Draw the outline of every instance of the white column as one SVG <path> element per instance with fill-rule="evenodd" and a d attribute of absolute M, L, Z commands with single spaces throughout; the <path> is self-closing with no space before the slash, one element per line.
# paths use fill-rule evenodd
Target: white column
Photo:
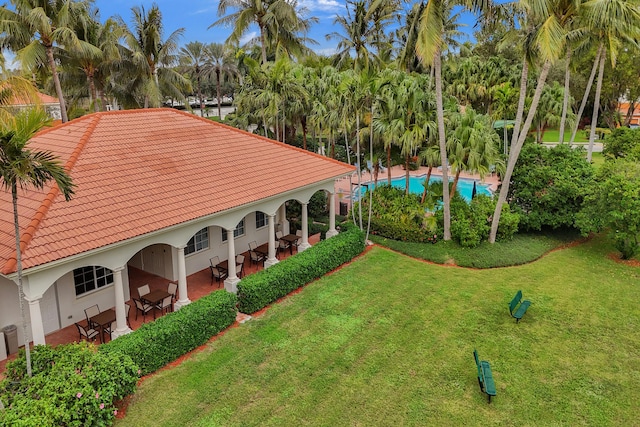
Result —
<path fill-rule="evenodd" d="M 37 296 L 39 297 L 29 299 L 25 297 L 28 302 L 29 306 L 30 317 L 31 323 L 31 329 L 33 340 L 33 345 L 42 345 L 46 344 L 45 339 L 44 328 L 40 306 L 40 301 L 43 296 Z M 25 345 L 29 345 L 28 337 L 24 337 L 25 339 Z"/>
<path fill-rule="evenodd" d="M 311 247 L 311 246 L 308 242 L 308 215 L 307 211 L 308 203 L 304 202 L 305 203 L 301 203 L 302 209 L 302 241 L 298 247 L 298 252 L 301 252 Z"/>
<path fill-rule="evenodd" d="M 338 233 L 335 227 L 335 193 L 329 192 L 329 219 L 330 221 L 329 225 L 329 229 L 326 233 L 326 238 L 331 238 L 338 234 Z"/>
<path fill-rule="evenodd" d="M 125 267 L 119 267 L 113 270 L 114 280 L 115 301 L 116 321 L 116 329 L 111 332 L 112 340 L 120 336 L 128 334 L 132 331 L 127 324 L 125 305 L 122 272 Z"/>
<path fill-rule="evenodd" d="M 240 281 L 236 274 L 235 259 L 235 250 L 234 233 L 234 229 L 228 229 L 227 232 L 228 256 L 228 276 L 224 282 L 225 288 L 228 292 L 237 293 L 237 285 Z"/>
<path fill-rule="evenodd" d="M 268 215 L 268 257 L 265 261 L 265 268 L 269 267 L 279 262 L 276 257 L 275 240 L 275 215 Z"/>
<path fill-rule="evenodd" d="M 279 211 L 279 221 L 282 227 L 281 230 L 283 232 L 283 236 L 289 234 L 290 230 L 289 223 L 286 216 L 286 202 L 280 206 Z"/>
<path fill-rule="evenodd" d="M 178 288 L 179 298 L 174 305 L 175 309 L 177 310 L 184 306 L 188 305 L 191 302 L 188 297 L 187 288 L 186 266 L 185 261 L 185 256 L 184 252 L 185 246 L 181 246 L 183 247 L 178 247 Z"/>

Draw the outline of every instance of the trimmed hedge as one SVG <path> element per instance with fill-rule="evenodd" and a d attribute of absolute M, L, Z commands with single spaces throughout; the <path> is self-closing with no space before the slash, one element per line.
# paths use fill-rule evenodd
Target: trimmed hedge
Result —
<path fill-rule="evenodd" d="M 347 230 L 334 237 L 320 242 L 306 250 L 255 274 L 243 278 L 238 285 L 239 312 L 251 314 L 259 310 L 296 289 L 320 277 L 352 259 L 364 251 L 365 245 L 363 232 L 355 227 L 349 227 Z"/>
<path fill-rule="evenodd" d="M 139 367 L 143 375 L 151 373 L 190 351 L 207 342 L 210 338 L 231 325 L 235 321 L 237 311 L 236 307 L 237 299 L 235 295 L 225 291 L 216 291 L 185 306 L 179 310 L 161 317 L 152 322 L 142 325 L 138 330 L 100 346 L 99 350 L 107 353 L 118 352 L 128 355 Z"/>

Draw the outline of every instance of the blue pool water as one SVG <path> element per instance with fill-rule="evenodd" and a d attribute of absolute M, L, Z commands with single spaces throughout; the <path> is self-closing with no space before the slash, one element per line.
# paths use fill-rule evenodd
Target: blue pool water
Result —
<path fill-rule="evenodd" d="M 474 180 L 470 179 L 460 178 L 457 184 L 457 190 L 468 203 L 471 199 Z M 409 189 L 411 193 L 420 195 L 421 196 L 424 190 L 423 183 L 427 175 L 421 175 L 419 176 L 410 176 L 409 183 Z M 491 196 L 492 194 L 489 185 L 476 181 L 476 194 Z M 400 177 L 391 180 L 392 186 L 402 189 L 405 189 L 406 177 Z M 431 176 L 429 182 L 441 182 L 441 177 L 437 176 Z M 387 183 L 387 179 L 378 179 L 378 185 L 383 185 Z M 363 186 L 362 191 L 363 196 L 366 192 L 367 188 Z M 373 183 L 366 183 L 370 185 Z"/>

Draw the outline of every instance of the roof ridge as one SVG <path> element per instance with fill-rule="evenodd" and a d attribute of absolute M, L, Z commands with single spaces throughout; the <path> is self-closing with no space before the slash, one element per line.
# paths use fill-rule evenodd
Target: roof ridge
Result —
<path fill-rule="evenodd" d="M 310 151 L 295 146 L 271 139 L 261 135 L 252 133 L 223 123 L 210 120 L 185 111 L 165 108 L 157 108 L 154 110 L 172 110 L 177 113 L 182 114 L 191 118 L 195 118 L 210 124 L 217 125 L 228 129 L 234 131 L 246 134 L 250 136 L 262 139 L 270 143 L 315 156 L 315 157 L 330 161 L 344 166 L 344 162 Z M 348 165 L 354 167 L 353 165 Z"/>
<path fill-rule="evenodd" d="M 60 191 L 55 181 L 49 191 L 29 223 L 20 237 L 20 251 L 24 253 L 56 197 Z M 100 115 L 97 114 L 90 118 L 94 119 L 87 128 L 76 147 L 65 164 L 64 168 L 66 172 L 70 172 L 100 120 Z M 2 270 L 3 275 L 13 272 L 16 268 L 17 262 L 17 255 L 15 249 L 12 254 L 8 259 Z"/>

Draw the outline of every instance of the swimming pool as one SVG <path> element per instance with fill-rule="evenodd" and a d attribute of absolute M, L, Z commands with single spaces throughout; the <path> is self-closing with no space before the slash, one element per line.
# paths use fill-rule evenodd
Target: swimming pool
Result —
<path fill-rule="evenodd" d="M 457 190 L 466 201 L 470 202 L 472 195 L 474 182 L 476 182 L 476 195 L 484 194 L 482 195 L 492 196 L 492 192 L 489 185 L 481 183 L 472 179 L 460 178 L 457 184 Z M 414 194 L 422 195 L 424 188 L 423 183 L 427 175 L 421 175 L 419 176 L 410 176 L 409 181 L 409 191 Z M 405 189 L 406 178 L 404 177 L 393 178 L 391 182 L 392 186 L 402 189 Z M 430 183 L 439 182 L 442 180 L 440 176 L 431 176 L 429 181 Z M 383 185 L 387 183 L 387 179 L 378 179 L 378 185 Z M 367 187 L 363 187 L 361 191 L 363 195 L 367 192 Z M 354 190 L 355 199 L 358 200 L 357 195 Z M 365 183 L 369 185 L 374 184 L 370 182 Z"/>

